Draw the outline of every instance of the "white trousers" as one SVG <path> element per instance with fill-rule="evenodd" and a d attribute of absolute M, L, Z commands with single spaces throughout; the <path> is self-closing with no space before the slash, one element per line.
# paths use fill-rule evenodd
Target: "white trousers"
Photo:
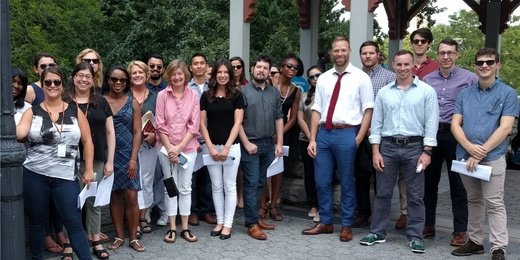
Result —
<path fill-rule="evenodd" d="M 231 146 L 228 156 L 234 157 L 234 161 L 232 165 L 208 165 L 207 167 L 210 177 L 212 185 L 212 194 L 217 220 L 217 224 L 222 224 L 226 227 L 232 228 L 232 226 L 237 200 L 236 178 L 241 156 L 240 144 L 235 144 Z M 216 145 L 215 148 L 219 152 L 223 149 L 223 145 Z M 209 150 L 205 144 L 203 150 L 204 154 L 209 154 Z"/>
<path fill-rule="evenodd" d="M 153 200 L 153 188 L 155 171 L 158 153 L 158 149 L 154 147 L 150 147 L 147 143 L 143 143 L 140 148 L 139 153 L 139 170 L 141 186 L 142 190 L 138 191 L 138 204 L 140 210 L 148 208 L 152 206 Z"/>
<path fill-rule="evenodd" d="M 174 180 L 179 191 L 179 195 L 172 198 L 169 197 L 165 188 L 164 193 L 166 212 L 167 216 L 177 216 L 177 208 L 181 216 L 189 216 L 191 211 L 191 183 L 194 165 L 197 154 L 197 150 L 190 153 L 185 153 L 186 157 L 188 160 L 186 169 L 182 168 L 179 164 L 171 164 L 168 157 L 168 156 L 159 151 L 159 159 L 163 172 L 164 178 L 168 178 L 173 175 Z"/>

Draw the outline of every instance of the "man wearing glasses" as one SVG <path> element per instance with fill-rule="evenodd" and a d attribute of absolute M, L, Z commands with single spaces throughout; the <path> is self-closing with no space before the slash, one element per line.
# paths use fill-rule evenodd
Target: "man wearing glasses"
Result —
<path fill-rule="evenodd" d="M 165 70 L 163 57 L 161 55 L 157 54 L 152 54 L 149 58 L 147 64 L 149 66 L 150 70 L 150 77 L 146 85 L 149 90 L 157 93 L 166 88 L 168 84 L 168 82 L 162 79 Z"/>
<path fill-rule="evenodd" d="M 508 243 L 507 217 L 504 202 L 504 186 L 506 170 L 506 163 L 505 156 L 508 144 L 507 137 L 512 129 L 515 119 L 519 114 L 519 108 L 516 91 L 497 78 L 497 73 L 500 67 L 499 55 L 496 49 L 490 48 L 482 48 L 475 54 L 475 71 L 479 78 L 478 83 L 461 91 L 456 100 L 451 126 L 451 130 L 458 143 L 456 150 L 456 156 L 458 160 L 465 159 L 467 171 L 474 172 L 478 164 L 482 165 L 491 166 L 491 175 L 489 181 L 485 181 L 466 175 L 460 176 L 467 192 L 468 200 L 468 242 L 451 253 L 457 256 L 465 256 L 484 253 L 484 222 L 487 214 L 490 232 L 489 239 L 493 259 L 505 259 L 505 250 Z"/>
<path fill-rule="evenodd" d="M 468 87 L 473 86 L 478 83 L 478 76 L 474 73 L 459 67 L 456 64 L 459 57 L 458 48 L 458 43 L 452 39 L 444 39 L 438 44 L 437 60 L 439 64 L 439 69 L 425 76 L 423 80 L 435 89 L 439 106 L 439 126 L 437 134 L 437 146 L 432 149 L 431 163 L 430 167 L 426 168 L 424 201 L 425 207 L 425 226 L 423 232 L 423 238 L 432 237 L 435 235 L 436 210 L 438 195 L 438 187 L 441 177 L 442 167 L 445 160 L 447 165 L 453 216 L 453 226 L 454 230 L 450 245 L 455 246 L 460 246 L 466 243 L 467 238 L 466 234 L 468 213 L 466 192 L 462 183 L 459 173 L 451 171 L 452 160 L 455 160 L 456 141 L 450 130 L 453 111 L 457 97 L 460 91 Z"/>
<path fill-rule="evenodd" d="M 371 215 L 370 184 L 374 169 L 372 166 L 372 157 L 371 146 L 368 141 L 368 137 L 365 137 L 359 146 L 356 157 L 355 173 L 356 185 L 356 216 L 352 225 L 355 228 L 363 227 L 369 225 L 369 220 Z M 373 86 L 374 98 L 376 96 L 379 90 L 396 79 L 395 73 L 383 67 L 379 64 L 380 50 L 378 44 L 373 41 L 366 41 L 360 45 L 359 53 L 362 65 L 363 65 L 362 70 L 369 75 Z"/>
<path fill-rule="evenodd" d="M 27 87 L 27 91 L 25 97 L 25 101 L 29 103 L 33 106 L 39 105 L 44 99 L 44 92 L 40 85 L 39 79 L 44 69 L 48 67 L 52 67 L 57 66 L 56 60 L 51 54 L 42 52 L 36 54 L 34 61 L 34 65 L 33 70 L 38 76 L 38 80 Z"/>
<path fill-rule="evenodd" d="M 430 48 L 433 41 L 433 35 L 431 31 L 427 28 L 419 28 L 413 32 L 410 36 L 410 41 L 412 45 L 412 51 L 414 55 L 414 59 L 413 74 L 417 76 L 421 79 L 426 75 L 438 69 L 438 63 L 427 56 L 427 53 Z"/>

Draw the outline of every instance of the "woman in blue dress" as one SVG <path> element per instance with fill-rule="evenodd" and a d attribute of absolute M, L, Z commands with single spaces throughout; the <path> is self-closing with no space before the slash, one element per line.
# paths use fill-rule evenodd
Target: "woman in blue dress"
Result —
<path fill-rule="evenodd" d="M 137 193 L 141 189 L 137 163 L 138 159 L 138 153 L 141 142 L 141 125 L 140 106 L 128 93 L 130 89 L 129 73 L 121 66 L 113 66 L 108 71 L 104 79 L 104 86 L 105 96 L 112 110 L 114 117 L 114 126 L 116 134 L 116 150 L 114 158 L 114 180 L 110 203 L 112 219 L 116 233 L 114 240 L 107 248 L 113 250 L 118 248 L 124 244 L 123 216 L 126 216 L 129 230 L 129 246 L 137 252 L 144 252 L 145 248 L 136 237 L 136 233 L 138 224 L 139 212 L 137 200 Z"/>

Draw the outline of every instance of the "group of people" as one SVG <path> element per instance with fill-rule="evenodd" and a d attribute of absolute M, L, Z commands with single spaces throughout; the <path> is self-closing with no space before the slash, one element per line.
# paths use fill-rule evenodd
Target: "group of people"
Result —
<path fill-rule="evenodd" d="M 64 76 L 55 58 L 48 53 L 38 53 L 33 66 L 40 79 L 29 86 L 25 72 L 13 68 L 13 97 L 18 138 L 28 150 L 24 165 L 24 196 L 28 220 L 30 251 L 32 259 L 41 259 L 44 248 L 71 260 L 73 250 L 80 259 L 90 259 L 89 239 L 93 254 L 100 259 L 109 259 L 109 253 L 102 245 L 108 241 L 108 249 L 115 250 L 125 242 L 124 216 L 128 226 L 129 246 L 138 253 L 147 249 L 139 239 L 151 230 L 150 210 L 156 205 L 161 211 L 157 224 L 168 227 L 163 241 L 173 244 L 177 238 L 176 216 L 180 215 L 180 237 L 189 242 L 196 242 L 198 238 L 189 226 L 199 225 L 199 218 L 215 225 L 210 234 L 223 240 L 230 239 L 236 207 L 243 208 L 247 234 L 255 239 L 266 240 L 265 230 L 273 230 L 276 226 L 265 221 L 268 217 L 276 221 L 284 219 L 279 210 L 283 173 L 266 178 L 267 168 L 276 157 L 282 158 L 283 145 L 289 145 L 294 138 L 299 144 L 304 170 L 305 189 L 309 208 L 308 215 L 318 224 L 302 231 L 303 236 L 334 232 L 333 185 L 334 171 L 338 172 L 341 189 L 340 204 L 340 241 L 352 241 L 352 229 L 370 225 L 369 233 L 359 241 L 363 246 L 384 242 L 394 186 L 399 183 L 402 213 L 395 228 L 405 228 L 411 251 L 425 253 L 424 238 L 434 236 L 438 185 L 445 160 L 448 167 L 454 224 L 454 232 L 450 244 L 459 247 L 451 253 L 462 256 L 483 253 L 483 226 L 486 207 L 491 229 L 490 241 L 493 257 L 504 255 L 507 244 L 506 214 L 503 199 L 507 137 L 519 112 L 515 91 L 497 78 L 500 61 L 497 50 L 485 48 L 475 54 L 475 74 L 457 66 L 459 54 L 457 41 L 445 38 L 437 45 L 437 61 L 426 56 L 434 38 L 430 30 L 421 27 L 410 35 L 413 51 L 401 50 L 392 59 L 393 72 L 379 64 L 381 52 L 377 43 L 366 40 L 358 50 L 363 67 L 357 68 L 349 62 L 351 51 L 348 38 L 336 37 L 331 44 L 333 67 L 326 71 L 320 66 L 311 66 L 306 72 L 308 87 L 302 89 L 292 78 L 302 74 L 303 65 L 297 56 L 289 54 L 276 66 L 269 56 L 258 55 L 250 69 L 251 81 L 246 80 L 244 62 L 240 57 L 209 62 L 203 54 L 195 53 L 188 64 L 181 60 L 173 60 L 166 66 L 161 55 L 151 55 L 147 62 L 131 61 L 128 66 L 114 65 L 104 71 L 101 56 L 93 49 L 85 49 L 78 54 L 71 78 Z M 116 237 L 109 239 L 101 231 L 101 211 L 90 197 L 86 202 L 84 223 L 76 202 L 80 189 L 103 181 L 112 174 L 114 178 L 110 207 Z M 470 172 L 479 164 L 492 166 L 491 180 L 487 182 L 453 172 L 449 169 L 453 160 L 465 160 Z M 171 177 L 178 193 L 171 195 L 163 182 Z M 372 205 L 369 192 L 373 177 L 376 195 Z M 200 156 L 211 163 L 195 169 Z M 56 234 L 56 243 L 51 236 L 52 229 Z M 153 127 L 143 125 L 150 119 Z M 63 233 L 63 226 L 67 229 L 68 239 Z"/>

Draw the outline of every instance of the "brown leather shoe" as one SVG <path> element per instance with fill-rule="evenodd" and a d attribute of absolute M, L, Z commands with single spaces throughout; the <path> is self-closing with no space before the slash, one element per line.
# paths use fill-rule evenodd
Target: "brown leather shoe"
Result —
<path fill-rule="evenodd" d="M 204 219 L 207 224 L 217 224 L 217 220 L 215 214 L 206 213 L 205 215 L 204 213 Z"/>
<path fill-rule="evenodd" d="M 435 236 L 435 226 L 425 226 L 423 230 L 423 238 L 426 238 Z"/>
<path fill-rule="evenodd" d="M 275 225 L 271 224 L 265 222 L 260 218 L 258 222 L 258 225 L 261 229 L 266 230 L 273 230 L 275 229 Z"/>
<path fill-rule="evenodd" d="M 193 226 L 197 226 L 201 223 L 199 223 L 199 219 L 197 215 L 193 214 L 192 213 L 189 217 L 188 222 L 189 225 Z"/>
<path fill-rule="evenodd" d="M 265 233 L 261 230 L 258 224 L 253 224 L 249 226 L 247 230 L 248 235 L 255 239 L 260 240 L 265 240 L 267 237 Z"/>
<path fill-rule="evenodd" d="M 450 245 L 459 247 L 465 244 L 467 241 L 468 240 L 466 232 L 454 232 L 452 238 L 450 242 Z"/>
<path fill-rule="evenodd" d="M 406 216 L 405 214 L 401 214 L 399 218 L 396 222 L 395 227 L 397 229 L 404 229 L 406 226 Z"/>
<path fill-rule="evenodd" d="M 333 224 L 327 224 L 319 223 L 313 227 L 305 229 L 302 231 L 302 235 L 315 235 L 320 234 L 333 233 L 334 229 L 334 228 Z"/>
<path fill-rule="evenodd" d="M 352 240 L 352 232 L 350 227 L 349 227 L 343 226 L 340 233 L 340 241 L 345 242 Z"/>

